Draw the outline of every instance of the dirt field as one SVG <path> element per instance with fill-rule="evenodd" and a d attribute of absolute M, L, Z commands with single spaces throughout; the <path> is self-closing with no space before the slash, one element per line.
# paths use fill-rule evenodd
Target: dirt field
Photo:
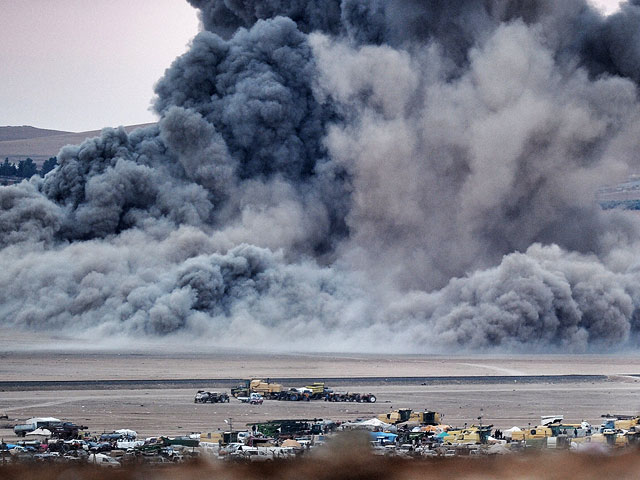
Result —
<path fill-rule="evenodd" d="M 640 412 L 640 379 L 631 375 L 640 372 L 640 356 L 556 356 L 446 357 L 339 355 L 270 355 L 186 353 L 164 354 L 159 353 L 89 352 L 60 353 L 43 351 L 13 352 L 5 350 L 0 356 L 0 411 L 9 417 L 4 427 L 31 416 L 52 416 L 86 425 L 93 433 L 131 427 L 143 436 L 172 435 L 228 429 L 229 418 L 235 428 L 243 428 L 246 423 L 283 418 L 321 418 L 339 420 L 366 418 L 398 408 L 428 409 L 442 412 L 447 423 L 458 425 L 474 422 L 482 415 L 482 423 L 492 423 L 502 428 L 535 424 L 543 414 L 563 414 L 568 421 L 586 420 L 598 425 L 604 413 L 633 414 Z M 262 406 L 249 406 L 234 399 L 228 404 L 193 404 L 196 388 L 224 391 L 232 385 L 232 380 L 249 377 L 336 379 L 336 390 L 375 393 L 379 399 L 376 404 L 266 401 Z M 163 380 L 197 379 L 186 387 L 163 387 L 162 381 L 143 389 L 138 385 L 122 387 L 108 382 L 114 380 Z M 47 381 L 98 380 L 91 386 L 31 386 L 29 390 L 6 382 Z M 571 375 L 601 375 L 593 378 L 555 377 L 531 379 L 530 375 Z M 411 377 L 452 377 L 432 383 Z M 14 439 L 11 429 L 3 428 L 0 433 L 6 440 Z M 298 384 L 284 382 L 288 386 L 303 386 Z M 366 377 L 380 377 L 369 382 Z"/>

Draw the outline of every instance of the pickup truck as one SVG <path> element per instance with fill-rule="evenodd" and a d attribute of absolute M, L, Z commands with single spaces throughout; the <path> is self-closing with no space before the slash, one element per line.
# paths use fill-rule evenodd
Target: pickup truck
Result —
<path fill-rule="evenodd" d="M 257 404 L 262 404 L 263 402 L 263 398 L 261 394 L 257 393 L 253 392 L 255 393 L 252 393 L 248 396 L 237 397 L 242 403 Z"/>

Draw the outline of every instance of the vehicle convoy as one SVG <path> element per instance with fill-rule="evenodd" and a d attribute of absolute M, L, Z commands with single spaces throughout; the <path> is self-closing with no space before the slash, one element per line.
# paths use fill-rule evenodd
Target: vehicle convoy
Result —
<path fill-rule="evenodd" d="M 265 381 L 260 379 L 247 379 L 239 386 L 231 389 L 231 393 L 235 398 L 245 397 L 249 397 L 250 394 L 255 393 L 261 394 L 266 399 L 288 401 L 299 401 L 320 400 L 325 398 L 325 396 L 334 392 L 325 386 L 325 382 L 316 382 L 304 387 L 294 388 L 285 388 L 282 384 L 269 382 L 270 380 Z"/>
<path fill-rule="evenodd" d="M 199 390 L 196 394 L 194 399 L 194 403 L 228 403 L 230 400 L 229 395 L 225 393 L 221 393 Z"/>

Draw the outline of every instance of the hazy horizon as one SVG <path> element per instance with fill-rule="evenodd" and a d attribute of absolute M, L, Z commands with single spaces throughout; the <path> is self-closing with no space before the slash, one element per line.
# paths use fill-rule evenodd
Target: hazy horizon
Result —
<path fill-rule="evenodd" d="M 150 111 L 154 83 L 161 78 L 165 70 L 176 57 L 186 51 L 189 40 L 198 33 L 197 11 L 184 0 L 141 0 L 133 2 L 122 0 L 87 2 L 80 0 L 26 0 L 22 1 L 0 0 L 0 44 L 1 85 L 0 94 L 0 126 L 33 126 L 38 128 L 76 132 L 99 130 L 103 127 L 157 122 L 157 116 Z"/>

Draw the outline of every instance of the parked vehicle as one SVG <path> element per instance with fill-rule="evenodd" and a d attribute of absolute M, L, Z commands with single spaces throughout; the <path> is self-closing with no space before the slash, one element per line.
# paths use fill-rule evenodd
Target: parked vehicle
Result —
<path fill-rule="evenodd" d="M 229 395 L 225 393 L 221 393 L 199 390 L 196 394 L 194 399 L 194 403 L 228 403 L 230 400 Z"/>
<path fill-rule="evenodd" d="M 231 389 L 231 395 L 237 398 L 240 397 L 247 397 L 252 393 L 257 393 L 262 395 L 267 398 L 273 398 L 283 391 L 283 386 L 277 383 L 273 383 L 268 380 L 266 381 L 259 379 L 247 379 L 240 385 Z"/>
<path fill-rule="evenodd" d="M 339 393 L 334 392 L 325 394 L 325 401 L 340 402 L 354 402 L 371 403 L 375 403 L 377 399 L 375 395 L 370 393 L 365 394 L 357 393 Z"/>
<path fill-rule="evenodd" d="M 114 468 L 120 467 L 120 462 L 113 458 L 107 455 L 100 453 L 95 453 L 90 455 L 89 454 L 88 462 L 105 467 L 109 467 Z"/>
<path fill-rule="evenodd" d="M 62 421 L 56 418 L 50 417 L 36 417 L 28 419 L 24 424 L 14 425 L 14 433 L 18 436 L 24 437 L 28 433 L 40 428 L 51 430 L 55 427 L 62 425 Z"/>
<path fill-rule="evenodd" d="M 239 400 L 244 403 L 247 403 L 255 405 L 264 403 L 263 402 L 263 398 L 261 394 L 257 393 L 252 393 L 248 396 L 238 397 Z"/>
<path fill-rule="evenodd" d="M 87 426 L 77 425 L 71 422 L 64 422 L 59 425 L 53 426 L 49 429 L 52 433 L 52 437 L 67 440 L 77 439 L 80 438 L 80 431 L 87 429 Z"/>

